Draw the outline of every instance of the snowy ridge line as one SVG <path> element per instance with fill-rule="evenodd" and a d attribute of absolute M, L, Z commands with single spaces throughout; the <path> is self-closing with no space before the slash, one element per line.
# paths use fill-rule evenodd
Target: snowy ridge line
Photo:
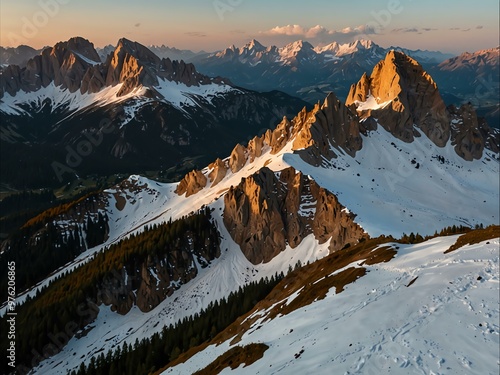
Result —
<path fill-rule="evenodd" d="M 152 99 L 145 96 L 148 90 L 156 91 L 160 100 L 173 106 L 185 112 L 184 106 L 200 106 L 198 100 L 202 99 L 211 104 L 214 97 L 224 95 L 231 92 L 242 93 L 242 91 L 226 84 L 211 83 L 206 85 L 194 86 L 188 86 L 182 83 L 159 78 L 159 85 L 152 88 L 139 86 L 129 93 L 122 96 L 117 95 L 121 90 L 123 83 L 103 88 L 99 92 L 90 94 L 77 91 L 71 94 L 68 89 L 63 89 L 52 82 L 46 87 L 41 88 L 34 92 L 19 91 L 13 96 L 6 92 L 0 102 L 0 112 L 11 115 L 19 115 L 28 113 L 20 106 L 34 104 L 40 106 L 47 98 L 52 104 L 52 112 L 58 108 L 65 107 L 70 113 L 68 117 L 73 115 L 77 112 L 96 106 L 102 107 L 107 105 L 121 103 L 134 99 L 139 101 L 139 104 L 146 105 L 158 99 Z M 136 109 L 134 104 L 129 111 Z M 125 120 L 124 125 L 129 121 Z"/>

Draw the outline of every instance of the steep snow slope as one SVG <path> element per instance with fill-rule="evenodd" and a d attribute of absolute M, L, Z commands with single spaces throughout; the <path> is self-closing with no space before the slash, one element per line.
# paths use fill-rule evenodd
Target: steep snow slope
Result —
<path fill-rule="evenodd" d="M 209 267 L 203 269 L 198 265 L 198 276 L 190 282 L 180 287 L 171 298 L 167 299 L 149 313 L 143 313 L 136 306 L 125 316 L 112 312 L 108 306 L 101 306 L 98 317 L 95 322 L 89 325 L 90 332 L 79 339 L 73 338 L 59 354 L 41 363 L 34 373 L 41 374 L 66 374 L 67 370 L 77 369 L 82 361 L 88 364 L 93 355 L 102 351 L 106 352 L 126 343 L 134 344 L 135 340 L 149 337 L 157 332 L 161 332 L 164 325 L 174 324 L 180 319 L 194 314 L 207 307 L 211 302 L 219 300 L 240 287 L 253 281 L 257 281 L 264 277 L 270 277 L 282 271 L 286 273 L 290 265 L 294 266 L 299 260 L 303 263 L 311 262 L 328 255 L 328 243 L 319 246 L 313 235 L 308 236 L 296 249 L 287 249 L 268 263 L 255 266 L 248 261 L 231 238 L 219 217 L 217 221 L 217 226 L 222 235 L 221 256 L 213 261 Z M 221 200 L 211 206 L 217 212 L 222 206 Z"/>
<path fill-rule="evenodd" d="M 132 98 L 136 99 L 143 102 L 138 104 L 143 104 L 157 100 L 146 96 L 148 90 L 145 86 L 138 87 L 128 94 L 120 96 L 117 96 L 123 85 L 122 83 L 113 86 L 109 86 L 96 93 L 90 94 L 86 93 L 82 94 L 78 91 L 72 93 L 67 89 L 55 86 L 53 82 L 50 85 L 35 92 L 27 92 L 21 91 L 12 96 L 6 92 L 0 103 L 0 112 L 13 115 L 28 113 L 22 106 L 30 105 L 41 108 L 43 103 L 50 100 L 52 107 L 52 111 L 58 108 L 65 108 L 70 112 L 81 110 L 91 106 L 102 106 L 114 103 L 120 103 Z M 188 86 L 183 83 L 159 79 L 159 85 L 154 88 L 161 97 L 160 100 L 171 104 L 181 110 L 183 106 L 194 106 L 198 105 L 196 99 L 198 97 L 203 98 L 210 103 L 214 96 L 221 95 L 233 91 L 241 91 L 224 84 L 220 85 L 214 83 L 206 85 L 194 86 Z M 129 112 L 134 113 L 133 109 L 129 109 Z"/>
<path fill-rule="evenodd" d="M 497 374 L 499 365 L 499 268 L 498 239 L 467 246 L 448 254 L 443 253 L 456 241 L 458 235 L 433 239 L 417 245 L 400 245 L 397 256 L 392 261 L 367 267 L 369 272 L 337 295 L 332 289 L 324 299 L 269 321 L 263 311 L 253 313 L 262 315 L 250 331 L 244 334 L 240 346 L 252 343 L 264 343 L 269 346 L 262 359 L 247 367 L 240 366 L 232 372 L 227 368 L 220 374 L 387 374 Z M 210 346 L 193 357 L 188 362 L 167 370 L 163 374 L 190 374 L 205 367 L 230 347 L 229 340 L 218 346 Z"/>
<path fill-rule="evenodd" d="M 354 159 L 347 155 L 343 155 L 329 162 L 325 160 L 324 167 L 312 167 L 296 155 L 284 154 L 284 161 L 295 168 L 309 174 L 322 186 L 335 193 L 342 204 L 358 215 L 356 221 L 363 226 L 370 235 L 391 234 L 399 237 L 403 232 L 409 233 L 417 231 L 422 234 L 431 234 L 437 229 L 450 225 L 495 224 L 499 222 L 499 168 L 498 155 L 486 150 L 481 160 L 469 162 L 459 157 L 449 142 L 444 148 L 439 148 L 424 135 L 415 139 L 414 143 L 406 143 L 398 140 L 379 126 L 377 131 L 370 132 L 368 136 L 363 138 L 363 146 Z M 444 162 L 438 161 L 438 156 L 444 157 Z"/>

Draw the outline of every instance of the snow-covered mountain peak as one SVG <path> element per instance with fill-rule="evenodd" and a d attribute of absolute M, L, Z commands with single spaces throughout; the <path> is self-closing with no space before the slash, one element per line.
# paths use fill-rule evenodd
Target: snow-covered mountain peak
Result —
<path fill-rule="evenodd" d="M 243 48 L 244 50 L 245 48 L 250 51 L 260 52 L 266 50 L 266 47 L 262 45 L 262 44 L 255 39 L 252 39 L 251 41 L 246 44 Z"/>
<path fill-rule="evenodd" d="M 380 47 L 372 41 L 370 40 L 356 40 L 356 41 L 349 43 L 339 45 L 337 52 L 337 56 L 341 56 L 353 54 L 353 53 L 361 51 L 375 49 L 379 49 Z"/>
<path fill-rule="evenodd" d="M 299 40 L 288 44 L 282 48 L 281 48 L 280 52 L 283 57 L 290 57 L 295 56 L 299 53 L 303 51 L 314 51 L 314 48 L 309 42 L 301 40 Z"/>
<path fill-rule="evenodd" d="M 336 42 L 335 41 L 331 43 L 322 47 L 320 47 L 318 46 L 313 49 L 319 54 L 327 52 L 335 55 L 338 52 L 340 45 Z"/>

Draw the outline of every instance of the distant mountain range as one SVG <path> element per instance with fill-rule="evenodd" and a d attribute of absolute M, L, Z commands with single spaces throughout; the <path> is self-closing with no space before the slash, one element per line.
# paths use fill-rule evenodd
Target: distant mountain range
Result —
<path fill-rule="evenodd" d="M 382 48 L 371 40 L 359 40 L 345 44 L 334 42 L 324 46 L 315 47 L 304 41 L 295 41 L 283 47 L 272 46 L 266 47 L 256 40 L 252 40 L 242 47 L 231 46 L 221 51 L 213 52 L 182 50 L 165 46 L 149 46 L 148 48 L 159 57 L 194 63 L 199 72 L 209 76 L 224 76 L 236 85 L 259 91 L 280 90 L 313 104 L 321 100 L 331 91 L 341 98 L 346 98 L 351 84 L 367 71 L 390 50 L 400 51 L 418 61 L 430 72 L 437 83 L 446 103 L 458 105 L 470 101 L 489 121 L 493 126 L 498 126 L 500 120 L 498 103 L 500 99 L 499 78 L 499 47 L 455 56 L 437 51 L 415 50 L 399 47 Z M 16 48 L 2 49 L 1 60 L 2 66 L 12 62 L 21 66 L 40 51 L 24 46 Z M 96 49 L 103 62 L 115 48 L 110 45 L 105 47 Z"/>
<path fill-rule="evenodd" d="M 232 46 L 222 51 L 205 56 L 198 56 L 192 59 L 200 70 L 210 75 L 219 75 L 224 72 L 224 76 L 245 87 L 251 87 L 258 90 L 266 90 L 271 87 L 277 88 L 293 95 L 298 96 L 310 102 L 316 102 L 326 95 L 329 91 L 333 91 L 340 97 L 345 97 L 352 82 L 365 72 L 369 70 L 390 50 L 395 48 L 385 49 L 368 40 L 360 40 L 347 44 L 339 44 L 334 42 L 323 47 L 314 47 L 310 43 L 300 40 L 289 44 L 281 48 L 275 46 L 265 47 L 256 40 L 252 40 L 244 46 L 240 48 Z M 437 52 L 403 50 L 410 56 L 423 63 L 437 64 L 452 56 Z"/>
<path fill-rule="evenodd" d="M 7 66 L 12 64 L 21 66 L 25 66 L 28 61 L 29 60 L 41 52 L 44 49 L 35 49 L 29 46 L 21 45 L 17 47 L 0 47 L 0 68 L 4 69 L 3 68 Z"/>

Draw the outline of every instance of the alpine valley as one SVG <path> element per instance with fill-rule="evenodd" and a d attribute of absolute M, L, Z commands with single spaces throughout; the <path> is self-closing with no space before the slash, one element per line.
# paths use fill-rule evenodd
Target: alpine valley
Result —
<path fill-rule="evenodd" d="M 439 53 L 392 48 L 385 50 L 368 41 L 317 48 L 301 41 L 280 49 L 253 41 L 241 49 L 234 48 L 213 54 L 193 54 L 175 49 L 177 56 L 188 55 L 195 65 L 158 55 L 139 43 L 124 39 L 104 52 L 83 38 L 74 38 L 38 52 L 24 63 L 3 67 L 0 75 L 1 159 L 2 185 L 10 189 L 45 188 L 42 192 L 11 194 L 0 202 L 9 226 L 0 245 L 0 268 L 15 262 L 17 296 L 9 300 L 7 272 L 0 275 L 2 332 L 9 332 L 9 314 L 16 313 L 15 369 L 3 363 L 2 373 L 37 374 L 415 374 L 498 374 L 499 360 L 500 131 L 477 114 L 473 101 L 456 106 L 445 101 L 433 77 L 465 75 L 473 83 L 476 69 L 465 69 L 487 56 L 488 65 L 498 65 L 498 49 L 452 58 Z M 261 92 L 244 88 L 263 89 L 232 78 L 247 74 L 234 61 L 259 74 L 272 90 L 295 87 L 289 80 L 309 74 L 327 83 L 320 102 L 307 94 L 295 99 L 293 90 Z M 324 68 L 304 74 L 305 61 L 321 60 Z M 472 92 L 466 83 L 457 98 L 465 101 Z M 2 334 L 1 352 L 8 352 L 13 344 Z M 329 89 L 346 85 L 347 78 L 352 81 L 339 96 Z M 85 190 L 89 175 L 100 184 Z M 351 61 L 363 51 L 362 66 Z M 33 208 L 19 214 L 23 202 Z M 258 83 L 256 76 L 247 75 L 248 82 Z M 329 61 L 343 67 L 332 70 Z M 168 54 L 171 49 L 154 47 Z"/>

